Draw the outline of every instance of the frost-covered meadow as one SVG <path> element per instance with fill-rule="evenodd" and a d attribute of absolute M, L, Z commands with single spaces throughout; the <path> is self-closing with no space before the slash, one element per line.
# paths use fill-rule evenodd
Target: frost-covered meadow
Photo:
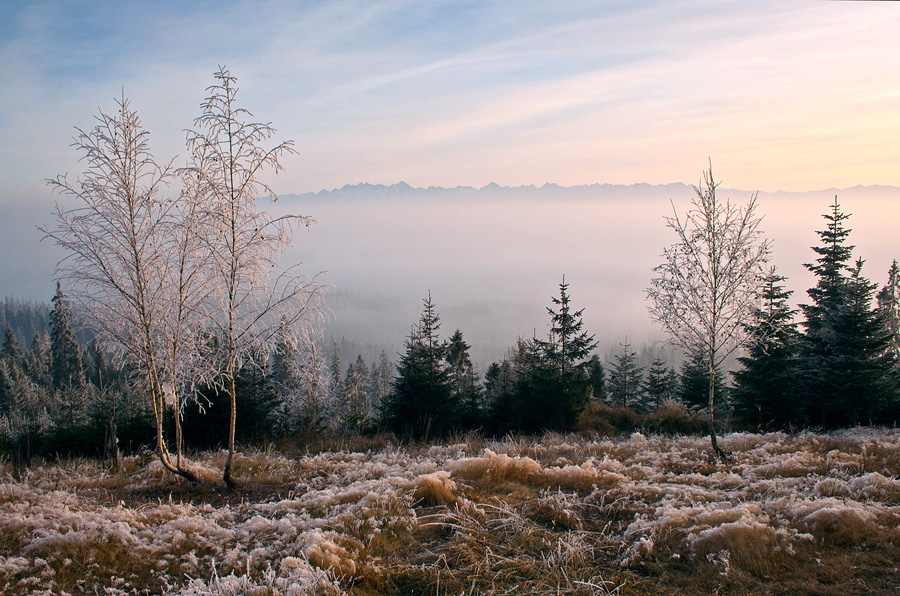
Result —
<path fill-rule="evenodd" d="M 35 466 L 17 481 L 8 462 L 0 467 L 0 589 L 2 594 L 442 594 L 836 594 L 897 594 L 900 580 L 900 430 L 856 429 L 831 434 L 730 434 L 720 442 L 733 456 L 726 464 L 709 458 L 708 438 L 633 435 L 622 439 L 587 439 L 573 435 L 547 435 L 541 440 L 486 441 L 474 436 L 435 446 L 387 447 L 360 452 L 349 449 L 289 457 L 273 450 L 245 452 L 234 463 L 240 488 L 229 492 L 215 484 L 224 454 L 199 454 L 194 469 L 209 482 L 196 487 L 170 477 L 150 456 L 127 458 L 122 472 L 108 473 L 98 462 L 82 461 Z"/>

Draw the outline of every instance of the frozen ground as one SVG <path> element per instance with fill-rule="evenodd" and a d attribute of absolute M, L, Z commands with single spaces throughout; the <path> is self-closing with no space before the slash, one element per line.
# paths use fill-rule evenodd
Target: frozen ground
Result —
<path fill-rule="evenodd" d="M 211 483 L 196 488 L 172 479 L 147 457 L 129 457 L 122 472 L 111 474 L 92 461 L 36 466 L 18 482 L 8 463 L 0 464 L 0 593 L 5 594 L 448 594 L 771 594 L 897 594 L 900 584 L 900 430 L 856 429 L 834 434 L 731 434 L 721 440 L 734 457 L 726 464 L 709 459 L 708 438 L 641 436 L 609 440 L 547 434 L 541 441 L 511 440 L 491 443 L 472 436 L 456 444 L 357 452 L 346 450 L 291 458 L 271 450 L 244 453 L 236 462 L 241 488 L 229 493 L 214 483 L 223 454 L 199 454 L 195 467 Z"/>

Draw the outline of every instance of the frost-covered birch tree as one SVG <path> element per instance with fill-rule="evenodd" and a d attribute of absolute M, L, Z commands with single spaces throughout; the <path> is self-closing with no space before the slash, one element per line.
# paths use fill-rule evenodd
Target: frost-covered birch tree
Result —
<path fill-rule="evenodd" d="M 204 360 L 207 349 L 208 333 L 204 328 L 208 303 L 214 289 L 207 276 L 212 259 L 207 242 L 208 210 L 199 180 L 187 169 L 178 170 L 182 185 L 180 194 L 172 207 L 172 223 L 164 240 L 168 262 L 163 280 L 166 291 L 168 306 L 162 314 L 164 357 L 164 373 L 174 416 L 176 465 L 181 466 L 183 442 L 182 423 L 185 402 L 195 396 L 201 385 L 210 381 L 211 373 Z"/>
<path fill-rule="evenodd" d="M 209 312 L 213 332 L 220 342 L 220 349 L 215 362 L 220 384 L 229 397 L 230 419 L 227 441 L 228 454 L 223 470 L 223 480 L 230 485 L 236 420 L 235 377 L 240 367 L 258 357 L 266 358 L 282 321 L 288 329 L 295 329 L 307 315 L 315 314 L 314 306 L 321 294 L 321 286 L 313 279 L 299 274 L 296 268 L 282 268 L 277 258 L 291 245 L 293 226 L 308 226 L 314 221 L 308 216 L 290 215 L 276 218 L 257 208 L 257 197 L 267 193 L 274 201 L 275 193 L 259 176 L 269 170 L 276 173 L 282 169 L 280 161 L 284 155 L 294 152 L 292 140 L 267 145 L 276 131 L 270 124 L 252 121 L 252 113 L 237 104 L 237 80 L 225 68 L 215 73 L 216 82 L 207 89 L 209 95 L 201 105 L 201 115 L 194 120 L 195 129 L 187 132 L 187 143 L 192 161 L 188 169 L 195 178 L 209 208 L 207 243 L 212 256 L 210 281 L 214 284 L 215 305 Z"/>
<path fill-rule="evenodd" d="M 694 188 L 696 195 L 687 213 L 681 217 L 672 202 L 673 216 L 666 217 L 667 227 L 675 232 L 676 242 L 663 251 L 664 263 L 653 269 L 656 275 L 647 291 L 651 318 L 663 326 L 674 342 L 692 356 L 703 356 L 709 371 L 709 395 L 708 420 L 712 449 L 717 457 L 726 457 L 725 452 L 717 445 L 714 416 L 715 395 L 715 381 L 719 367 L 729 355 L 742 346 L 747 340 L 746 324 L 751 320 L 765 276 L 764 266 L 770 253 L 769 243 L 758 229 L 762 218 L 756 215 L 756 194 L 743 206 L 720 200 L 716 195 L 717 183 L 714 179 L 710 163 L 710 170 L 704 173 L 701 185 Z"/>
<path fill-rule="evenodd" d="M 114 114 L 98 113 L 96 125 L 88 131 L 79 129 L 72 145 L 87 164 L 84 172 L 73 182 L 64 175 L 48 181 L 53 189 L 69 197 L 75 205 L 69 209 L 58 204 L 56 228 L 42 230 L 66 251 L 67 255 L 58 265 L 56 273 L 67 281 L 70 295 L 80 314 L 102 339 L 104 346 L 141 374 L 156 426 L 156 448 L 159 459 L 165 468 L 192 481 L 197 477 L 182 464 L 180 456 L 173 464 L 163 434 L 166 385 L 178 385 L 176 368 L 169 364 L 166 335 L 171 331 L 169 314 L 174 305 L 169 276 L 172 256 L 170 239 L 182 223 L 177 216 L 179 202 L 165 197 L 162 190 L 172 179 L 171 164 L 157 164 L 149 150 L 147 133 L 123 92 Z"/>

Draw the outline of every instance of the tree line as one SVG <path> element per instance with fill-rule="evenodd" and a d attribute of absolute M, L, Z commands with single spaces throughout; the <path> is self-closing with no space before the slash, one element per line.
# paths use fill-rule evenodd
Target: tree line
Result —
<path fill-rule="evenodd" d="M 42 231 L 68 254 L 58 267 L 58 282 L 46 333 L 37 333 L 30 349 L 23 350 L 11 325 L 6 329 L 0 362 L 0 438 L 18 454 L 35 440 L 44 454 L 98 443 L 114 453 L 124 435 L 152 436 L 155 454 L 167 470 L 196 482 L 184 447 L 225 447 L 223 479 L 229 485 L 236 442 L 263 441 L 279 436 L 323 433 L 362 434 L 383 431 L 421 440 L 471 430 L 494 434 L 592 429 L 616 407 L 618 412 L 660 411 L 676 403 L 705 411 L 713 449 L 721 457 L 715 435 L 723 420 L 755 429 L 895 422 L 898 416 L 898 270 L 895 262 L 882 289 L 862 275 L 863 259 L 854 260 L 843 213 L 836 197 L 808 268 L 818 279 L 797 323 L 782 278 L 770 264 L 770 245 L 760 231 L 754 195 L 746 206 L 719 199 L 710 165 L 687 212 L 665 218 L 675 237 L 647 290 L 650 315 L 687 357 L 678 374 L 660 356 L 644 372 L 626 340 L 611 361 L 599 361 L 594 336 L 583 328 L 583 310 L 573 306 L 565 276 L 547 308 L 550 330 L 546 337 L 519 338 L 506 357 L 481 373 L 474 368 L 461 330 L 442 341 L 439 315 L 430 293 L 395 365 L 386 354 L 368 366 L 360 357 L 344 370 L 335 345 L 330 353 L 322 338 L 323 284 L 280 262 L 296 228 L 314 223 L 310 216 L 292 215 L 274 218 L 257 206 L 261 194 L 276 198 L 259 174 L 282 169 L 280 158 L 294 150 L 292 141 L 271 141 L 275 131 L 237 103 L 237 79 L 221 67 L 186 138 L 187 161 L 158 163 L 149 149 L 149 136 L 124 94 L 113 113 L 100 112 L 92 129 L 78 130 L 73 145 L 87 166 L 73 181 L 64 175 L 48 181 L 70 204 L 57 206 L 57 225 Z M 82 350 L 75 333 L 75 320 L 91 332 L 92 341 Z M 727 357 L 740 353 L 738 371 L 723 371 Z"/>
<path fill-rule="evenodd" d="M 396 364 L 385 352 L 369 364 L 360 356 L 343 366 L 338 345 L 326 346 L 321 326 L 302 326 L 299 334 L 285 316 L 279 321 L 268 356 L 247 359 L 235 374 L 235 400 L 242 419 L 235 431 L 240 443 L 262 443 L 283 437 L 372 434 L 385 431 L 420 440 L 473 430 L 492 435 L 578 430 L 615 430 L 624 411 L 646 416 L 667 408 L 685 416 L 709 408 L 709 364 L 701 351 L 687 356 L 677 370 L 659 351 L 647 366 L 639 366 L 637 353 L 626 340 L 604 362 L 596 352 L 597 342 L 583 327 L 583 309 L 575 309 L 565 277 L 546 311 L 550 330 L 546 338 L 519 338 L 502 360 L 492 363 L 483 374 L 474 367 L 463 333 L 458 329 L 442 340 L 438 309 L 429 292 Z M 862 261 L 853 259 L 845 215 L 836 200 L 826 214 L 816 261 L 806 266 L 818 277 L 799 323 L 783 278 L 773 266 L 766 269 L 755 305 L 743 326 L 747 339 L 734 371 L 714 370 L 718 415 L 736 428 L 759 430 L 811 427 L 832 428 L 856 424 L 895 422 L 900 415 L 898 361 L 900 318 L 900 269 L 894 261 L 881 288 L 861 275 Z M 46 318 L 48 331 L 36 335 L 29 349 L 22 349 L 11 325 L 7 325 L 0 355 L 0 434 L 9 449 L 17 437 L 27 436 L 35 453 L 101 452 L 111 423 L 129 446 L 145 445 L 156 423 L 137 370 L 105 353 L 96 337 L 84 348 L 76 340 L 74 314 L 59 283 Z M 184 446 L 197 449 L 221 447 L 229 425 L 229 393 L 220 386 L 207 381 L 179 406 L 170 389 L 163 399 L 168 416 L 161 430 L 167 441 L 175 437 L 175 407 L 179 407 Z M 27 319 L 29 327 L 42 328 L 39 305 L 23 305 L 21 309 L 7 307 L 9 320 Z M 685 422 L 671 429 L 699 429 Z M 633 416 L 626 423 L 640 425 Z"/>
<path fill-rule="evenodd" d="M 565 277 L 548 310 L 551 330 L 547 338 L 519 339 L 504 360 L 491 364 L 479 385 L 459 329 L 446 343 L 438 340 L 439 318 L 429 293 L 421 319 L 407 339 L 394 388 L 384 404 L 382 423 L 395 432 L 420 438 L 474 428 L 493 434 L 588 428 L 592 404 L 606 404 L 639 412 L 658 411 L 669 401 L 706 412 L 714 453 L 726 457 L 715 441 L 718 416 L 736 427 L 756 430 L 896 423 L 900 415 L 900 273 L 895 260 L 881 289 L 862 275 L 863 259 L 853 259 L 846 219 L 836 198 L 825 216 L 826 229 L 819 231 L 820 245 L 811 247 L 817 258 L 804 266 L 815 275 L 818 283 L 807 291 L 809 302 L 801 305 L 802 322 L 788 304 L 792 293 L 784 288 L 785 279 L 769 263 L 769 248 L 758 229 L 754 197 L 745 208 L 715 198 L 716 183 L 710 168 L 687 216 L 667 219 L 680 239 L 663 254 L 666 258 L 649 292 L 651 315 L 667 329 L 686 355 L 679 374 L 658 356 L 644 372 L 626 339 L 622 351 L 604 365 L 592 351 L 597 343 L 582 327 L 582 310 L 573 310 Z M 737 351 L 737 370 L 725 371 L 722 364 Z"/>

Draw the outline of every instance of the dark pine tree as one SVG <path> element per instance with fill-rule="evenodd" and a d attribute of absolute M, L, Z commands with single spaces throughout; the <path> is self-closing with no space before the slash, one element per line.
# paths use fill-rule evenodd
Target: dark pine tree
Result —
<path fill-rule="evenodd" d="M 798 331 L 793 319 L 795 312 L 788 304 L 792 292 L 784 289 L 785 278 L 777 274 L 773 266 L 766 278 L 761 307 L 754 312 L 754 321 L 747 326 L 749 338 L 746 348 L 746 355 L 738 358 L 742 369 L 733 372 L 734 385 L 732 395 L 736 419 L 742 426 L 759 430 L 772 427 L 779 428 L 802 424 L 802 405 L 798 400 L 796 390 L 797 369 Z"/>
<path fill-rule="evenodd" d="M 333 403 L 339 408 L 344 404 L 344 389 L 342 377 L 341 362 L 340 353 L 336 342 L 333 342 L 332 355 L 330 366 L 331 378 L 331 390 Z"/>
<path fill-rule="evenodd" d="M 66 388 L 81 388 L 84 384 L 84 377 L 81 350 L 72 327 L 72 314 L 67 300 L 64 295 L 58 281 L 55 295 L 52 300 L 53 306 L 49 316 L 51 351 L 51 371 L 53 387 L 57 389 Z"/>
<path fill-rule="evenodd" d="M 692 357 L 684 362 L 681 367 L 679 378 L 678 399 L 688 407 L 707 408 L 709 404 L 709 389 L 710 385 L 709 372 L 709 363 L 707 357 L 700 353 L 695 353 Z M 727 397 L 723 379 L 721 374 L 717 369 L 715 379 L 715 393 L 723 397 L 716 402 L 716 416 L 724 412 L 727 402 Z"/>
<path fill-rule="evenodd" d="M 636 352 L 630 350 L 631 346 L 626 339 L 622 345 L 622 354 L 615 356 L 614 361 L 610 367 L 608 390 L 609 396 L 612 401 L 623 408 L 633 406 L 639 401 L 643 382 L 643 368 L 638 366 Z"/>
<path fill-rule="evenodd" d="M 53 387 L 52 372 L 51 340 L 48 332 L 44 332 L 35 336 L 30 349 L 24 354 L 24 369 L 26 373 L 36 384 L 49 389 Z"/>
<path fill-rule="evenodd" d="M 890 348 L 895 359 L 895 370 L 900 362 L 900 269 L 895 259 L 888 271 L 888 280 L 884 287 L 877 294 L 877 304 L 878 314 L 891 338 Z"/>
<path fill-rule="evenodd" d="M 484 394 L 484 389 L 476 372 L 469 353 L 470 345 L 464 341 L 462 333 L 458 328 L 448 341 L 446 361 L 450 369 L 450 376 L 453 396 L 453 400 L 460 404 L 461 427 L 465 429 L 475 429 L 482 426 L 482 413 Z"/>
<path fill-rule="evenodd" d="M 822 245 L 811 247 L 818 256 L 815 263 L 805 265 L 817 278 L 817 284 L 807 292 L 813 303 L 800 306 L 805 316 L 803 339 L 801 343 L 799 387 L 805 401 L 809 420 L 824 427 L 831 427 L 868 422 L 892 401 L 896 390 L 892 375 L 893 359 L 889 354 L 890 337 L 882 321 L 871 306 L 875 286 L 861 275 L 862 260 L 851 266 L 852 247 L 845 244 L 850 232 L 843 223 L 850 215 L 842 213 L 836 196 L 831 212 L 825 215 L 828 229 L 818 232 Z"/>
<path fill-rule="evenodd" d="M 831 320 L 831 327 L 837 337 L 845 339 L 832 347 L 836 367 L 843 373 L 835 377 L 839 382 L 836 393 L 842 397 L 832 404 L 839 413 L 832 418 L 851 425 L 872 423 L 886 410 L 893 408 L 897 395 L 896 377 L 894 373 L 895 358 L 891 348 L 891 337 L 877 311 L 872 305 L 876 285 L 861 275 L 863 260 L 859 258 L 851 269 L 845 285 L 846 298 Z"/>
<path fill-rule="evenodd" d="M 551 320 L 551 329 L 548 340 L 536 342 L 541 354 L 542 365 L 535 368 L 532 382 L 536 400 L 543 401 L 530 414 L 543 422 L 545 428 L 557 430 L 568 430 L 572 428 L 591 395 L 591 385 L 588 368 L 588 356 L 597 345 L 594 337 L 583 330 L 583 309 L 575 311 L 571 308 L 568 286 L 563 275 L 559 298 L 551 297 L 554 307 L 546 308 Z"/>
<path fill-rule="evenodd" d="M 588 364 L 588 374 L 592 390 L 592 399 L 598 402 L 602 402 L 606 400 L 607 395 L 606 388 L 607 381 L 604 367 L 598 355 L 593 354 Z"/>
<path fill-rule="evenodd" d="M 485 375 L 485 423 L 486 431 L 495 435 L 515 429 L 518 424 L 519 410 L 516 403 L 516 373 L 513 362 L 509 357 L 498 363 L 491 363 Z"/>
<path fill-rule="evenodd" d="M 392 392 L 382 404 L 382 422 L 387 428 L 404 436 L 426 440 L 432 436 L 445 435 L 459 427 L 460 405 L 454 398 L 451 386 L 450 372 L 446 363 L 447 346 L 440 341 L 438 333 L 440 326 L 439 317 L 429 291 L 419 323 L 412 330 L 404 345 L 406 350 L 397 367 L 397 375 Z"/>
<path fill-rule="evenodd" d="M 674 398 L 677 387 L 677 378 L 672 368 L 670 368 L 660 354 L 657 354 L 656 358 L 652 361 L 648 370 L 642 386 L 642 391 L 646 401 L 646 408 L 652 410 L 658 410 L 662 403 L 666 401 Z"/>

